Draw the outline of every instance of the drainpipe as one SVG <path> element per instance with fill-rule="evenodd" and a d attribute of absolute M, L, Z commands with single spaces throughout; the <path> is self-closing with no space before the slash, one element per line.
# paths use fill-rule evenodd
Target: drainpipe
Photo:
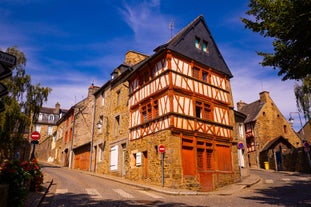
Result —
<path fill-rule="evenodd" d="M 73 119 L 74 118 L 72 126 L 72 135 L 71 139 L 70 152 L 69 164 L 69 168 L 72 168 L 73 158 L 73 143 L 75 131 L 74 132 L 75 128 L 75 122 L 76 118 L 75 111 L 75 106 L 73 109 L 73 117 L 74 115 Z"/>
<path fill-rule="evenodd" d="M 96 98 L 94 94 L 93 93 L 94 98 L 94 102 L 92 103 L 94 103 L 93 112 L 92 127 L 91 141 L 90 148 L 90 162 L 89 171 L 92 171 L 92 161 L 93 145 L 94 135 L 95 131 L 94 129 L 95 121 L 96 105 Z"/>

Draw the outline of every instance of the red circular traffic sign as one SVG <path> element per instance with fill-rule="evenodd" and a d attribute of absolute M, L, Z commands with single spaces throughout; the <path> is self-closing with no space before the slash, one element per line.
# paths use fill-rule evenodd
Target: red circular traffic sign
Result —
<path fill-rule="evenodd" d="M 158 149 L 160 153 L 164 153 L 165 152 L 165 148 L 164 145 L 160 145 L 158 148 Z"/>
<path fill-rule="evenodd" d="M 36 131 L 35 131 L 33 132 L 32 132 L 30 136 L 32 140 L 36 140 L 35 141 L 40 139 L 40 133 Z"/>

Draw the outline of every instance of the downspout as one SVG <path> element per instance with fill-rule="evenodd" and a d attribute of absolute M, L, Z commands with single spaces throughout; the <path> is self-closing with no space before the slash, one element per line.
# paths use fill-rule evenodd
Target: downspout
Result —
<path fill-rule="evenodd" d="M 92 161 L 93 145 L 94 135 L 95 131 L 94 129 L 95 121 L 96 105 L 96 98 L 94 94 L 93 93 L 94 98 L 93 101 L 94 105 L 93 110 L 92 128 L 91 142 L 90 149 L 90 162 L 89 171 L 92 171 Z"/>
<path fill-rule="evenodd" d="M 72 168 L 73 156 L 73 143 L 74 137 L 75 131 L 74 133 L 75 127 L 75 122 L 76 118 L 75 113 L 75 106 L 73 109 L 73 118 L 74 118 L 72 126 L 72 135 L 71 139 L 70 152 L 69 167 L 70 168 Z"/>

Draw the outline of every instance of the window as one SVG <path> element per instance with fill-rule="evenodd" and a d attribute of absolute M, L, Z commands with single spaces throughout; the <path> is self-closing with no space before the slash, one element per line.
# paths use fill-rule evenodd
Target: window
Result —
<path fill-rule="evenodd" d="M 283 129 L 284 133 L 287 133 L 287 126 L 285 125 L 283 125 Z"/>
<path fill-rule="evenodd" d="M 196 37 L 195 36 L 194 44 L 196 48 L 201 50 L 206 53 L 207 53 L 209 52 L 208 47 L 208 42 L 204 40 L 202 42 L 200 38 Z"/>
<path fill-rule="evenodd" d="M 202 46 L 202 51 L 208 53 L 208 45 L 207 41 L 203 41 Z"/>
<path fill-rule="evenodd" d="M 40 113 L 39 114 L 38 120 L 41 121 L 42 121 L 43 115 L 44 114 Z"/>
<path fill-rule="evenodd" d="M 121 105 L 120 104 L 120 90 L 119 90 L 115 93 L 117 93 L 117 106 Z"/>
<path fill-rule="evenodd" d="M 49 121 L 54 121 L 54 115 L 50 114 L 52 115 L 49 115 Z"/>
<path fill-rule="evenodd" d="M 98 155 L 98 159 L 99 161 L 103 161 L 103 157 L 104 147 L 105 146 L 104 143 L 102 143 L 98 145 L 98 151 L 99 149 Z"/>
<path fill-rule="evenodd" d="M 157 101 L 152 101 L 149 103 L 143 106 L 142 105 L 141 112 L 141 122 L 143 123 L 151 120 L 152 119 L 153 119 L 159 116 L 159 112 L 158 101 L 156 100 Z"/>
<path fill-rule="evenodd" d="M 195 78 L 199 79 L 200 77 L 199 73 L 200 75 L 200 70 L 197 68 L 193 68 L 193 72 L 192 76 Z"/>
<path fill-rule="evenodd" d="M 192 77 L 193 77 L 200 80 L 205 82 L 208 83 L 210 82 L 209 73 L 206 71 L 202 69 L 196 68 L 198 67 L 193 67 L 192 72 Z"/>
<path fill-rule="evenodd" d="M 202 102 L 198 102 L 197 100 L 196 105 L 195 111 L 196 113 L 196 117 L 198 118 L 207 119 L 211 119 L 211 112 L 210 105 Z"/>
<path fill-rule="evenodd" d="M 204 71 L 202 73 L 202 79 L 204 82 L 208 82 L 208 73 Z"/>
<path fill-rule="evenodd" d="M 117 170 L 118 168 L 118 147 L 117 145 L 112 147 L 111 146 L 110 153 L 110 170 Z"/>
<path fill-rule="evenodd" d="M 113 134 L 118 135 L 119 135 L 120 131 L 119 133 L 120 125 L 120 115 L 119 115 L 115 117 L 115 128 L 114 126 L 115 133 Z"/>
<path fill-rule="evenodd" d="M 48 128 L 48 135 L 52 135 L 53 131 L 53 126 L 49 125 Z"/>
<path fill-rule="evenodd" d="M 199 49 L 200 49 L 200 40 L 197 36 L 195 39 L 195 47 Z"/>
<path fill-rule="evenodd" d="M 102 102 L 101 103 L 103 107 L 105 104 L 105 93 L 104 91 L 101 95 L 102 99 Z"/>
<path fill-rule="evenodd" d="M 239 126 L 238 130 L 239 128 L 239 136 L 240 138 L 244 138 L 244 127 L 243 123 L 240 123 Z"/>
<path fill-rule="evenodd" d="M 154 118 L 159 116 L 159 112 L 158 101 L 156 101 L 158 100 L 154 101 L 153 108 L 154 109 L 153 112 L 153 116 Z"/>
<path fill-rule="evenodd" d="M 36 131 L 40 133 L 41 129 L 41 125 L 39 124 L 37 124 L 35 128 L 35 132 Z"/>

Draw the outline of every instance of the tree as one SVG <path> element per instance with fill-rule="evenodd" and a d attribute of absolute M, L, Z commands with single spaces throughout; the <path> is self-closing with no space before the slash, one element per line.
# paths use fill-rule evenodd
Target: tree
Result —
<path fill-rule="evenodd" d="M 6 52 L 17 57 L 17 63 L 13 70 L 13 75 L 5 80 L 5 85 L 8 87 L 9 95 L 2 98 L 5 106 L 5 111 L 0 114 L 0 160 L 5 158 L 8 159 L 12 159 L 15 152 L 21 143 L 25 141 L 24 135 L 29 129 L 30 124 L 37 118 L 43 103 L 43 102 L 47 101 L 48 96 L 51 91 L 51 89 L 47 87 L 41 87 L 40 84 L 32 85 L 30 75 L 26 74 L 26 58 L 23 52 L 19 51 L 17 47 L 7 48 Z M 28 141 L 28 136 L 26 136 L 26 140 Z"/>
<path fill-rule="evenodd" d="M 295 86 L 294 90 L 296 98 L 297 107 L 303 112 L 305 119 L 308 119 L 308 121 L 311 117 L 310 113 L 311 105 L 311 75 L 308 75 L 303 81 L 301 85 L 297 84 Z M 311 125 L 311 122 L 310 123 Z"/>
<path fill-rule="evenodd" d="M 290 79 L 301 81 L 301 85 L 296 85 L 295 91 L 298 108 L 303 111 L 305 116 L 310 118 L 310 84 L 306 84 L 310 82 L 311 68 L 311 62 L 310 58 L 311 54 L 311 0 L 250 0 L 249 9 L 250 10 L 245 13 L 250 16 L 250 19 L 242 18 L 242 21 L 245 25 L 245 27 L 265 37 L 269 37 L 273 38 L 273 53 L 261 52 L 262 51 L 256 53 L 264 58 L 261 63 L 264 66 L 271 66 L 275 69 L 279 69 L 278 75 L 281 76 L 283 81 Z M 307 99 L 309 102 L 305 102 Z"/>

